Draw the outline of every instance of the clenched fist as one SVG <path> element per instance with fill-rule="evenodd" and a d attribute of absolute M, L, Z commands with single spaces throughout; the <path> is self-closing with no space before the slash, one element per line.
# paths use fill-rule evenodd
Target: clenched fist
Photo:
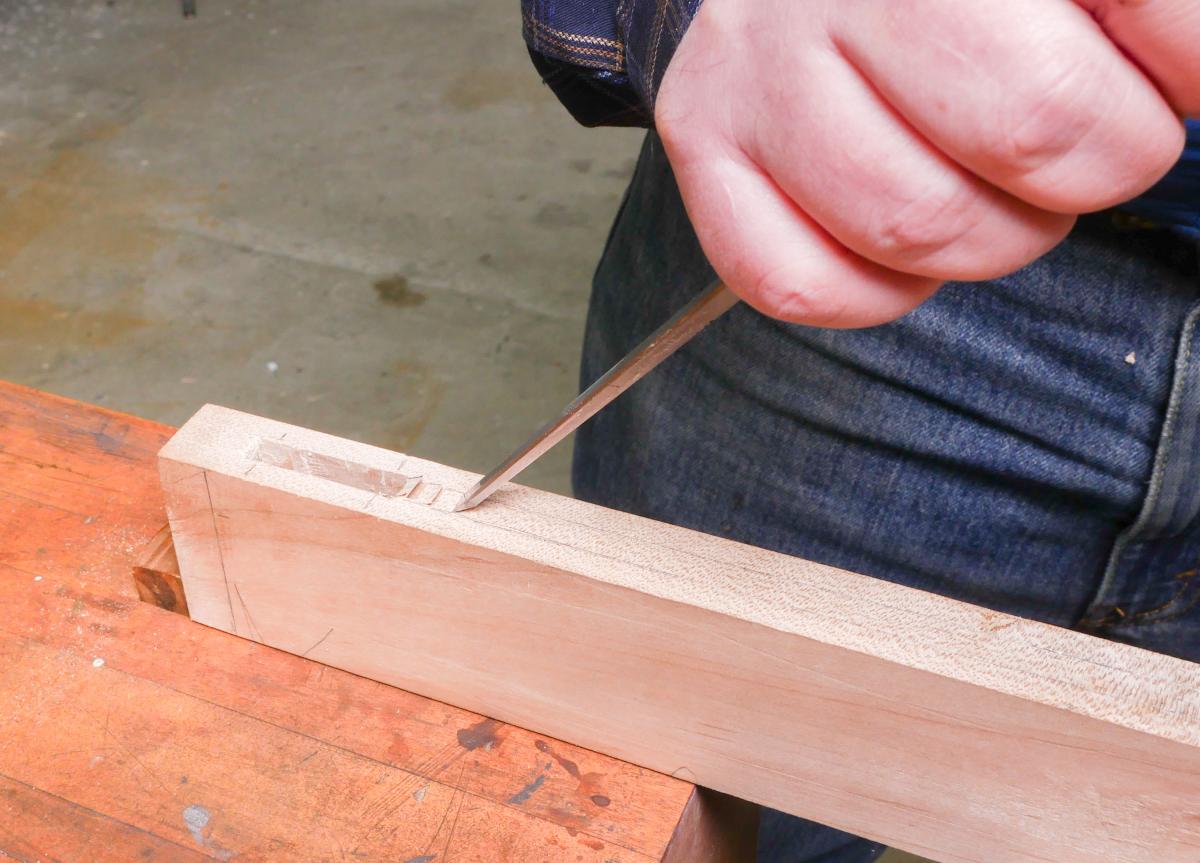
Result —
<path fill-rule="evenodd" d="M 811 325 L 849 327 L 879 324 L 912 310 L 947 280 L 979 280 L 1009 273 L 1045 253 L 1066 235 L 1078 214 L 1117 205 L 1147 189 L 1177 161 L 1185 137 L 1179 115 L 1200 111 L 1200 0 L 705 0 L 667 70 L 656 105 L 656 122 L 700 242 L 717 273 L 748 302 L 769 315 Z"/>

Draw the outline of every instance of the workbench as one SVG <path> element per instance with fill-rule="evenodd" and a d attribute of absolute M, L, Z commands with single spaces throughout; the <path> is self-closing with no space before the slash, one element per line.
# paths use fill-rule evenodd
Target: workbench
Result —
<path fill-rule="evenodd" d="M 167 522 L 154 457 L 174 430 L 160 424 L 0 382 L 0 858 L 67 861 L 195 860 L 286 861 L 383 860 L 399 863 L 574 861 L 585 863 L 732 863 L 752 856 L 753 813 L 744 805 L 668 777 L 217 631 L 138 599 L 130 573 Z"/>

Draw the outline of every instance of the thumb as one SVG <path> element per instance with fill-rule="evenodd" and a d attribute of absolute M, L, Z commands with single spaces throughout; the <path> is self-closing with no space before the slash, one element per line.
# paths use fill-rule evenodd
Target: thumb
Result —
<path fill-rule="evenodd" d="M 1200 114 L 1200 29 L 1200 4 L 1192 0 L 1074 0 L 1090 13 L 1114 42 L 1155 82 L 1166 99 L 1176 111 L 1189 116 Z"/>

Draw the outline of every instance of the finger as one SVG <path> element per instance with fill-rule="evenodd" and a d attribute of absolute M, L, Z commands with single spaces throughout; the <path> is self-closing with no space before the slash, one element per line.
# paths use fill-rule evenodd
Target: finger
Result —
<path fill-rule="evenodd" d="M 834 34 L 835 43 L 886 99 L 933 144 L 974 173 L 1035 206 L 1056 212 L 1077 213 L 1101 209 L 1136 196 L 1158 180 L 1176 162 L 1183 145 L 1183 127 L 1150 80 L 1119 50 L 1084 10 L 1068 0 L 1013 0 L 963 3 L 958 0 L 915 0 L 881 3 L 859 1 L 853 24 Z"/>
<path fill-rule="evenodd" d="M 937 280 L 891 271 L 846 249 L 800 210 L 742 153 L 687 150 L 687 143 L 672 140 L 669 131 L 664 140 L 689 215 L 705 253 L 718 275 L 743 299 L 767 315 L 795 323 L 840 328 L 871 326 L 892 320 L 915 308 L 939 287 Z"/>
<path fill-rule="evenodd" d="M 1067 235 L 1074 218 L 1040 210 L 975 177 L 923 140 L 836 51 L 808 52 L 799 73 L 800 80 L 821 82 L 819 87 L 800 87 L 776 97 L 767 107 L 773 122 L 742 130 L 739 140 L 748 141 L 747 154 L 809 215 L 846 247 L 890 269 L 941 279 L 978 280 L 1005 275 L 1044 254 Z"/>
<path fill-rule="evenodd" d="M 1200 113 L 1200 52 L 1196 49 L 1200 41 L 1200 4 L 1191 0 L 1075 0 L 1086 10 L 1090 12 L 1110 38 L 1128 54 L 1154 81 L 1172 106 L 1182 114 L 1193 115 Z"/>

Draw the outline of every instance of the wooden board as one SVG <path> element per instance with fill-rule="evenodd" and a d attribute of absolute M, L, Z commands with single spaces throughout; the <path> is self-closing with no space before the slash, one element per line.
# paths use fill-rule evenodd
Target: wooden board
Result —
<path fill-rule="evenodd" d="M 193 617 L 209 625 L 733 794 L 951 863 L 1011 861 L 1193 863 L 1200 859 L 1200 666 L 982 609 L 816 564 L 514 486 L 465 514 L 450 511 L 475 475 L 209 405 L 185 425 L 159 456 L 173 532 Z"/>
<path fill-rule="evenodd" d="M 747 837 L 746 828 L 696 794 L 691 784 L 202 626 L 138 600 L 130 574 L 135 563 L 167 573 L 170 557 L 156 533 L 167 520 L 154 459 L 173 429 L 0 381 L 0 859 L 94 861 L 231 859 L 245 863 L 365 860 L 501 863 L 653 863 L 725 863 Z M 716 835 L 705 856 L 678 856 L 678 849 Z M 540 787 L 522 794 L 541 775 Z"/>

